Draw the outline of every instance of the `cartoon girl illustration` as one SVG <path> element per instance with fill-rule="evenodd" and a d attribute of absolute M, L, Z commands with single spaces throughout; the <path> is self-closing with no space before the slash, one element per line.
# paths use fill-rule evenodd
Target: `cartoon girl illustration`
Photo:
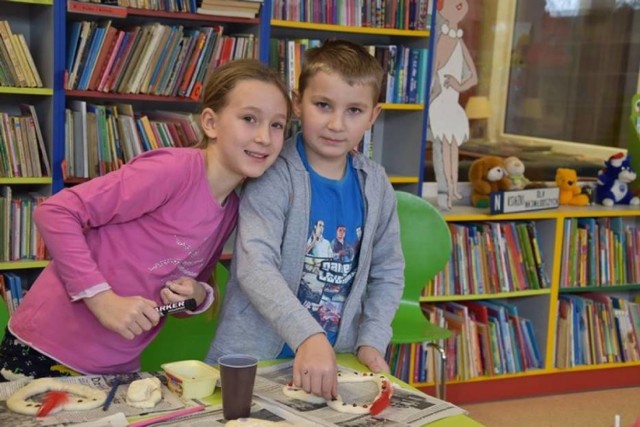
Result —
<path fill-rule="evenodd" d="M 463 39 L 463 30 L 457 27 L 469 10 L 468 0 L 437 0 L 437 10 L 442 23 L 440 27 L 435 49 L 434 77 L 432 83 L 429 112 L 429 120 L 434 146 L 434 164 L 438 186 L 438 204 L 445 209 L 451 209 L 452 200 L 462 198 L 458 190 L 458 164 L 459 146 L 469 140 L 469 123 L 465 111 L 459 103 L 459 95 L 477 84 L 477 74 L 475 66 Z"/>

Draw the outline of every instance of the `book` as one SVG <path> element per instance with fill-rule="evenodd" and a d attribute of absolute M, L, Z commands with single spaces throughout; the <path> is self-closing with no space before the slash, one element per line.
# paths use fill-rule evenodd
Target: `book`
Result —
<path fill-rule="evenodd" d="M 38 118 L 37 112 L 34 106 L 30 104 L 21 103 L 20 107 L 22 114 L 27 115 L 31 117 L 33 121 L 35 133 L 37 140 L 39 151 L 39 159 L 42 165 L 44 166 L 45 176 L 51 176 L 51 170 L 48 153 Z"/>
<path fill-rule="evenodd" d="M 258 12 L 251 9 L 243 8 L 232 8 L 221 6 L 203 6 L 197 8 L 197 13 L 200 14 L 216 16 L 232 17 L 245 18 L 255 18 Z"/>
<path fill-rule="evenodd" d="M 17 86 L 27 86 L 27 80 L 24 69 L 22 69 L 16 49 L 12 40 L 12 33 L 8 21 L 4 20 L 0 20 L 0 38 L 3 43 L 16 76 L 17 82 Z"/>

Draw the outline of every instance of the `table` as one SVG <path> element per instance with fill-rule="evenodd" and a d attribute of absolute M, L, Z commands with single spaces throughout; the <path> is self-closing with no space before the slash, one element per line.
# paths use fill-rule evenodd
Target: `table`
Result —
<path fill-rule="evenodd" d="M 430 423 L 428 427 L 468 427 L 476 427 L 483 425 L 464 415 L 457 415 Z M 341 354 L 337 356 L 338 363 L 342 366 L 361 371 L 367 369 L 359 363 L 355 356 L 348 354 Z M 20 425 L 19 421 L 24 420 L 24 416 L 20 416 L 12 413 L 7 413 L 6 410 L 3 414 L 2 425 Z M 222 402 L 220 389 L 218 387 L 212 396 L 206 398 L 207 403 L 212 404 L 217 404 Z M 407 384 L 402 382 L 394 377 L 390 377 L 391 380 L 405 388 L 412 388 Z M 260 365 L 267 366 L 283 361 L 263 361 Z M 12 414 L 16 416 L 15 420 L 6 419 L 7 415 L 12 417 Z M 7 383 L 0 383 L 0 390 L 5 387 Z M 139 420 L 140 418 L 133 417 L 133 420 Z M 10 390 L 6 388 L 3 390 Z"/>

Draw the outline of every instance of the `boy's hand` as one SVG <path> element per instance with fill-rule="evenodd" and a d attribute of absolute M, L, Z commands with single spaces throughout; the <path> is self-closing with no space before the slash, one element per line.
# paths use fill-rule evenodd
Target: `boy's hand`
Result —
<path fill-rule="evenodd" d="M 308 393 L 312 393 L 329 400 L 337 396 L 337 365 L 334 351 L 324 334 L 317 334 L 308 338 L 298 347 L 294 361 L 293 370 L 293 382 L 294 386 L 302 388 Z"/>
<path fill-rule="evenodd" d="M 116 294 L 111 290 L 107 290 L 89 298 L 83 300 L 89 309 L 104 327 L 119 334 L 125 338 L 130 340 L 155 326 L 159 323 L 160 317 L 155 309 L 156 303 L 153 301 L 139 296 L 123 297 Z"/>
<path fill-rule="evenodd" d="M 186 276 L 175 280 L 167 282 L 165 286 L 161 291 L 161 298 L 164 304 L 168 304 L 177 302 L 192 298 L 196 299 L 196 307 L 199 307 L 203 303 L 206 298 L 207 294 L 201 283 L 192 278 Z"/>
<path fill-rule="evenodd" d="M 362 346 L 358 349 L 357 356 L 360 362 L 367 366 L 371 371 L 375 373 L 384 372 L 389 372 L 389 367 L 383 356 L 379 352 L 378 350 L 373 347 L 369 346 Z"/>

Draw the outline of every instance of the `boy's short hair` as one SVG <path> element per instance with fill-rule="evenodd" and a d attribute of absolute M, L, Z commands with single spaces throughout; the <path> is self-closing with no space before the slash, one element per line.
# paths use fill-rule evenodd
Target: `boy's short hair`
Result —
<path fill-rule="evenodd" d="M 329 74 L 338 73 L 349 85 L 360 84 L 370 85 L 374 91 L 374 103 L 378 102 L 384 71 L 378 61 L 362 46 L 345 40 L 327 40 L 319 47 L 306 50 L 299 81 L 298 90 L 301 97 L 310 79 L 321 70 Z"/>

